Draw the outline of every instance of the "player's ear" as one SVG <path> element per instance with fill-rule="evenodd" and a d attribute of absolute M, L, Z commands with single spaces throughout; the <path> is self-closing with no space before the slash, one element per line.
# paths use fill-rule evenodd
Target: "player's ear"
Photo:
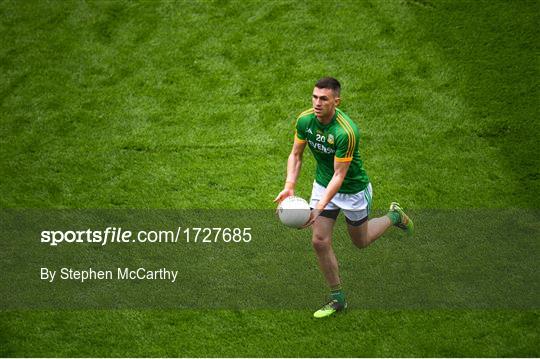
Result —
<path fill-rule="evenodd" d="M 336 97 L 335 100 L 335 105 L 338 106 L 339 106 L 340 102 L 340 98 L 338 97 Z"/>

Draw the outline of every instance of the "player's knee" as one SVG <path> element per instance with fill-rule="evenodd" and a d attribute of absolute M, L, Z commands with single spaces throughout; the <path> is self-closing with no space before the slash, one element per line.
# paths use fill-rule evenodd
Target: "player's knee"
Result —
<path fill-rule="evenodd" d="M 367 229 L 358 227 L 352 227 L 354 228 L 349 227 L 349 234 L 352 242 L 357 248 L 362 249 L 367 247 L 370 243 L 369 239 L 368 241 Z"/>
<path fill-rule="evenodd" d="M 331 241 L 330 237 L 327 237 L 319 235 L 313 235 L 312 241 L 312 245 L 314 249 L 318 252 L 327 250 L 331 245 Z"/>
<path fill-rule="evenodd" d="M 357 248 L 362 249 L 367 247 L 370 243 L 368 240 L 367 236 L 361 234 L 357 234 L 355 235 L 351 235 L 351 239 L 353 243 Z"/>

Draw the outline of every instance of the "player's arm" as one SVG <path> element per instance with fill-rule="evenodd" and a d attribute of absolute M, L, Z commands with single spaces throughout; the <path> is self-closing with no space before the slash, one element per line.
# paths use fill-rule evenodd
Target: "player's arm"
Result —
<path fill-rule="evenodd" d="M 278 195 L 273 202 L 280 202 L 284 199 L 290 196 L 293 196 L 296 183 L 300 173 L 302 162 L 303 153 L 306 146 L 306 141 L 295 139 L 291 152 L 288 158 L 287 167 L 287 175 L 285 184 L 283 189 Z"/>
<path fill-rule="evenodd" d="M 327 186 L 324 196 L 319 201 L 316 206 L 311 213 L 310 218 L 303 228 L 307 227 L 314 223 L 317 218 L 332 199 L 334 197 L 341 187 L 351 163 L 350 161 L 345 162 L 339 161 L 334 160 L 334 174 L 331 180 Z"/>
<path fill-rule="evenodd" d="M 334 174 L 331 180 L 327 186 L 326 190 L 324 195 L 318 203 L 315 209 L 322 211 L 337 193 L 341 187 L 351 163 L 350 161 L 342 162 L 334 161 Z"/>

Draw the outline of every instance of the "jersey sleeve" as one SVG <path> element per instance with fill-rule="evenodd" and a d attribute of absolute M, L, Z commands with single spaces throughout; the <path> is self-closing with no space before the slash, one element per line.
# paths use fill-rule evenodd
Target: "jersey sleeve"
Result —
<path fill-rule="evenodd" d="M 353 159 L 353 155 L 356 148 L 357 148 L 359 136 L 352 128 L 344 128 L 343 132 L 338 135 L 336 141 L 336 146 L 335 161 L 340 162 L 351 162 Z"/>
<path fill-rule="evenodd" d="M 306 138 L 307 122 L 305 118 L 300 116 L 297 119 L 295 127 L 295 132 L 294 141 L 297 143 L 306 143 L 307 139 Z"/>

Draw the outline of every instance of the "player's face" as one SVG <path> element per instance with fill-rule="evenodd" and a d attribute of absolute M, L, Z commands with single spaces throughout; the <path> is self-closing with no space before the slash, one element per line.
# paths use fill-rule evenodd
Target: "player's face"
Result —
<path fill-rule="evenodd" d="M 315 87 L 313 91 L 312 97 L 312 101 L 313 107 L 315 114 L 320 121 L 327 121 L 331 119 L 335 113 L 335 109 L 339 104 L 340 98 L 334 96 L 334 92 L 330 89 L 323 88 L 319 88 Z"/>

